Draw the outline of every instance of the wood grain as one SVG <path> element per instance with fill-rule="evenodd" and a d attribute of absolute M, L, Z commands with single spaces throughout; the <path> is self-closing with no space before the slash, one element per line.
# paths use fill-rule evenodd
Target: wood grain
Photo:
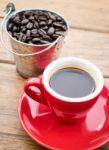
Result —
<path fill-rule="evenodd" d="M 71 56 L 84 58 L 92 62 L 98 66 L 100 68 L 104 75 L 108 76 L 109 74 L 109 51 L 108 53 L 109 47 L 109 35 L 107 34 L 96 33 L 88 31 L 74 30 L 70 30 L 66 39 L 66 43 L 64 45 L 61 53 L 61 57 L 64 57 Z"/>
<path fill-rule="evenodd" d="M 105 81 L 109 86 L 109 24 L 109 0 L 81 0 L 83 1 L 77 0 L 68 0 L 70 1 L 62 0 L 42 0 L 38 1 L 34 0 L 29 1 L 25 0 L 21 1 L 13 0 L 12 1 L 15 5 L 17 10 L 25 8 L 41 8 L 53 10 L 60 13 L 67 18 L 70 26 L 69 32 L 65 42 L 62 49 L 60 57 L 70 56 L 74 56 L 84 58 L 89 60 L 96 64 L 101 70 L 106 78 L 105 77 Z M 23 129 L 20 123 L 18 116 L 18 108 L 19 96 L 22 90 L 24 81 L 26 81 L 16 72 L 16 68 L 14 64 L 14 60 L 12 55 L 4 49 L 0 42 L 0 150 L 46 150 L 28 137 Z M 0 22 L 1 22 L 5 14 L 3 11 L 5 7 L 9 0 L 0 0 Z M 99 149 L 100 150 L 109 150 L 109 143 Z M 8 41 L 6 36 L 6 40 L 5 44 L 9 45 Z"/>
<path fill-rule="evenodd" d="M 13 56 L 9 51 L 4 48 L 1 42 L 1 39 L 0 42 L 0 62 L 8 63 L 12 63 L 13 65 L 14 61 Z M 3 38 L 5 42 L 3 43 L 5 44 L 10 48 L 11 48 L 10 45 L 10 43 L 7 35 L 5 31 L 4 29 L 3 34 L 4 35 Z M 1 23 L 3 19 L 0 19 L 0 25 Z M 1 36 L 1 35 L 0 34 L 0 36 Z"/>
<path fill-rule="evenodd" d="M 0 75 L 0 94 L 1 92 L 0 101 L 0 150 L 22 150 L 41 150 L 41 149 L 45 150 L 45 148 L 43 148 L 36 143 L 31 140 L 27 135 L 23 129 L 19 121 L 18 114 L 18 107 L 19 97 L 22 90 L 24 79 L 19 76 L 16 72 L 16 70 L 15 65 L 0 63 L 0 70 L 1 68 Z"/>
<path fill-rule="evenodd" d="M 46 149 L 38 144 L 36 144 L 33 140 L 26 136 L 22 136 L 10 134 L 4 134 L 0 133 L 0 150 L 46 150 Z"/>
<path fill-rule="evenodd" d="M 3 149 L 10 150 L 20 149 L 23 150 L 35 150 L 35 149 L 39 150 L 44 149 L 31 140 L 27 135 L 23 129 L 19 121 L 17 107 L 18 109 L 19 96 L 22 90 L 24 81 L 16 72 L 15 65 L 9 64 L 4 64 L 0 63 L 0 69 L 1 67 L 0 76 L 0 94 L 1 92 L 0 99 L 0 150 L 5 150 Z M 109 79 L 105 79 L 105 81 L 109 86 Z M 109 144 L 108 144 L 104 147 L 108 147 L 109 149 Z"/>
<path fill-rule="evenodd" d="M 16 118 L 18 118 L 17 112 L 18 103 L 19 99 L 19 96 L 21 92 L 24 79 L 21 78 L 16 72 L 16 70 L 15 65 L 8 65 L 0 63 L 0 69 L 1 67 L 0 76 L 0 93 L 2 93 L 2 96 L 0 98 L 0 121 L 2 124 L 2 126 L 0 122 L 0 133 L 1 132 L 10 133 L 14 133 L 12 134 L 19 132 L 18 128 L 19 129 L 20 128 L 19 125 L 18 119 L 16 121 Z M 3 119 L 3 113 L 6 119 Z M 9 126 L 8 121 L 9 121 L 11 126 Z M 15 126 L 12 126 L 13 125 Z"/>
<path fill-rule="evenodd" d="M 63 0 L 41 0 L 37 2 L 38 1 L 34 0 L 29 1 L 25 0 L 21 1 L 11 0 L 15 5 L 17 9 L 32 8 L 39 8 L 50 9 L 60 13 L 67 18 L 67 19 L 72 27 L 83 29 L 87 29 L 96 31 L 101 32 L 109 32 L 109 6 L 109 1 L 107 0 L 86 0 L 81 0 L 83 1 L 77 0 L 67 0 L 69 1 Z M 6 5 L 9 1 L 10 0 L 0 0 L 0 16 L 2 16 L 4 15 L 3 11 Z"/>

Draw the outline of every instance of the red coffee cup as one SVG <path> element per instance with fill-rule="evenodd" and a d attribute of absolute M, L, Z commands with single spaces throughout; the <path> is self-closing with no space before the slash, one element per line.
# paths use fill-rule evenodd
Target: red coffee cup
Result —
<path fill-rule="evenodd" d="M 66 57 L 57 60 L 48 65 L 44 72 L 42 76 L 35 78 L 31 78 L 26 81 L 24 86 L 24 90 L 28 97 L 29 97 L 38 102 L 48 106 L 53 112 L 59 121 L 60 120 L 66 123 L 70 123 L 81 120 L 81 119 L 85 117 L 90 108 L 94 105 L 98 98 L 103 88 L 104 83 L 103 76 L 100 70 L 92 63 L 86 60 L 78 58 L 72 57 Z M 67 68 L 68 67 L 72 67 L 81 69 L 88 72 L 91 75 L 95 82 L 95 88 L 94 92 L 86 96 L 78 98 L 72 98 L 63 96 L 57 93 L 50 87 L 49 83 L 50 79 L 55 72 L 63 68 Z"/>

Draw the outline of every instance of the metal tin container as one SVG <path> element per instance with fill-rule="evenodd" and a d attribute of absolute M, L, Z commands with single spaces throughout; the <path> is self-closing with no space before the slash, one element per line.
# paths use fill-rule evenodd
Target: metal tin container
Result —
<path fill-rule="evenodd" d="M 17 40 L 11 36 L 8 32 L 7 27 L 9 23 L 10 18 L 17 14 L 27 10 L 41 10 L 54 13 L 57 14 L 57 13 L 54 12 L 49 10 L 39 9 L 23 9 L 25 10 L 16 11 L 12 12 L 7 18 L 5 21 L 6 27 L 5 25 L 6 32 L 10 40 L 11 46 L 12 46 L 12 50 L 8 50 L 14 55 L 14 58 L 16 65 L 17 70 L 20 75 L 26 78 L 31 77 L 37 76 L 43 73 L 44 70 L 46 66 L 54 60 L 58 58 L 60 53 L 60 50 L 67 32 L 68 32 L 68 24 L 66 20 L 62 16 L 58 14 L 63 19 L 67 27 L 67 31 L 65 31 L 64 35 L 63 35 L 59 37 L 53 42 L 49 44 L 38 45 L 34 44 L 30 44 L 24 43 L 20 41 Z M 7 45 L 3 46 L 6 47 L 6 46 Z"/>

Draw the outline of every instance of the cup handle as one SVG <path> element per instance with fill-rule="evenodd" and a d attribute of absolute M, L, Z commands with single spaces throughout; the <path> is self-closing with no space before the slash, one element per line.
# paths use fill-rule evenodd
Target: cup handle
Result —
<path fill-rule="evenodd" d="M 25 92 L 27 96 L 36 101 L 43 104 L 48 106 L 47 102 L 43 95 L 44 95 L 43 91 L 42 76 L 40 76 L 36 78 L 31 78 L 27 80 L 24 84 L 24 92 Z"/>

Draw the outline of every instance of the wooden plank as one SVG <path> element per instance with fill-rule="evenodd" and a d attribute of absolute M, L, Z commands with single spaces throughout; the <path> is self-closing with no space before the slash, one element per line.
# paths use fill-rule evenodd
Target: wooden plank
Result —
<path fill-rule="evenodd" d="M 97 150 L 109 150 L 109 143 L 108 143 L 104 145 Z"/>
<path fill-rule="evenodd" d="M 6 150 L 4 149 L 13 150 L 19 149 L 24 150 L 45 150 L 45 149 L 40 146 L 28 137 L 24 130 L 23 129 L 20 122 L 19 121 L 17 107 L 18 109 L 19 96 L 22 90 L 24 79 L 17 74 L 16 70 L 15 65 L 8 64 L 4 64 L 0 63 L 0 70 L 1 68 L 0 75 L 0 83 L 1 81 L 0 88 L 0 93 L 2 93 L 0 97 L 0 150 Z"/>
<path fill-rule="evenodd" d="M 0 88 L 0 93 L 2 93 L 2 96 L 0 98 L 0 121 L 2 124 L 2 126 L 0 122 L 0 131 L 0 132 L 11 133 L 19 133 L 20 129 L 19 131 L 20 125 L 18 119 L 16 121 L 16 119 L 18 116 L 17 110 L 19 98 L 20 92 L 21 92 L 24 79 L 22 78 L 17 74 L 15 66 L 13 65 L 4 64 L 0 63 L 0 70 L 1 68 L 0 75 L 0 83 L 1 81 Z M 5 120 L 2 114 L 3 113 L 5 117 Z"/>
<path fill-rule="evenodd" d="M 0 133 L 0 150 L 46 150 L 45 148 L 35 143 L 33 140 L 26 136 L 21 136 L 9 134 L 4 134 Z"/>
<path fill-rule="evenodd" d="M 25 0 L 22 1 L 12 0 L 18 10 L 20 9 L 29 8 L 44 8 L 53 10 L 60 13 L 67 18 L 69 22 L 72 27 L 80 28 L 94 30 L 104 32 L 109 32 L 109 11 L 109 1 L 107 0 L 99 0 L 101 1 L 95 0 L 96 1 L 90 0 L 81 0 L 83 1 L 77 0 L 68 0 L 70 1 L 62 0 L 42 0 L 38 1 L 34 0 L 29 1 Z M 3 11 L 6 5 L 9 1 L 7 0 L 0 0 L 0 15 L 2 16 L 4 15 L 2 11 Z"/>
<path fill-rule="evenodd" d="M 7 63 L 15 64 L 14 63 L 14 61 L 13 56 L 10 52 L 6 51 L 0 44 L 0 62 Z"/>
<path fill-rule="evenodd" d="M 15 65 L 8 64 L 4 64 L 0 63 L 0 70 L 1 68 L 0 75 L 0 91 L 1 95 L 0 96 L 0 150 L 6 149 L 11 150 L 19 149 L 24 150 L 30 150 L 41 149 L 39 150 L 43 149 L 39 146 L 29 138 L 23 129 L 19 121 L 17 107 L 18 109 L 18 106 L 19 96 L 21 92 L 23 87 L 24 79 L 17 74 L 15 69 Z M 109 79 L 105 79 L 106 82 L 109 86 Z M 109 144 L 107 144 L 106 147 L 109 147 Z"/>
<path fill-rule="evenodd" d="M 4 62 L 7 63 L 5 62 L 10 63 L 14 63 L 13 55 L 7 50 L 5 49 L 1 43 L 1 40 L 0 42 L 0 62 Z M 9 49 L 10 47 L 9 40 L 7 34 L 6 35 L 5 31 L 3 31 L 4 34 L 4 38 L 3 36 L 5 43 L 4 44 L 8 45 Z M 0 20 L 0 25 L 3 19 L 1 17 Z"/>
<path fill-rule="evenodd" d="M 90 31 L 72 30 L 70 30 L 67 37 L 65 41 L 65 43 L 62 49 L 61 53 L 61 57 L 67 57 L 71 56 L 84 58 L 89 60 L 90 61 L 94 63 L 100 68 L 104 75 L 108 76 L 109 74 L 109 41 L 108 43 L 109 35 L 107 34 L 90 32 Z"/>

